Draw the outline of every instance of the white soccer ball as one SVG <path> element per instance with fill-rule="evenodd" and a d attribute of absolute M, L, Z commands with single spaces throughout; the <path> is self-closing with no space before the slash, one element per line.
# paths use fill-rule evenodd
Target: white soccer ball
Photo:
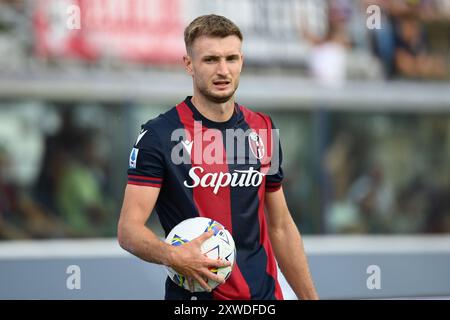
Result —
<path fill-rule="evenodd" d="M 195 217 L 183 221 L 174 227 L 165 239 L 166 243 L 176 246 L 182 245 L 198 237 L 205 232 L 210 230 L 214 230 L 214 235 L 201 244 L 201 251 L 212 259 L 224 259 L 231 262 L 231 266 L 209 269 L 214 273 L 221 276 L 226 280 L 231 274 L 235 262 L 236 252 L 234 241 L 229 231 L 221 224 L 215 220 L 203 217 Z M 189 288 L 186 277 L 178 273 L 170 267 L 166 267 L 167 272 L 171 280 L 179 286 L 189 290 Z M 194 284 L 194 292 L 203 292 L 205 291 L 195 279 Z M 219 283 L 208 279 L 207 284 L 213 289 L 219 285 Z"/>

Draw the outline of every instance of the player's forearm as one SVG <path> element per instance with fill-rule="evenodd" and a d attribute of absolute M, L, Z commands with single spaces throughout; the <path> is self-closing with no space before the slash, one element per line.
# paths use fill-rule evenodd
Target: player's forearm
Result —
<path fill-rule="evenodd" d="M 143 225 L 127 225 L 123 223 L 119 223 L 118 236 L 119 243 L 123 249 L 140 258 L 148 262 L 166 265 L 171 265 L 172 247 L 159 239 L 153 232 Z"/>
<path fill-rule="evenodd" d="M 299 299 L 319 299 L 312 280 L 308 265 L 307 258 L 304 252 L 303 243 L 297 228 L 292 219 L 285 228 L 271 231 L 270 236 L 272 245 L 280 268 L 287 281 Z"/>

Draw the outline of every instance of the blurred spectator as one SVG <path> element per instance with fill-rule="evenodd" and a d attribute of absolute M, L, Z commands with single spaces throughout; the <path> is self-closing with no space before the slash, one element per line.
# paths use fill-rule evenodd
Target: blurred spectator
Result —
<path fill-rule="evenodd" d="M 441 79 L 447 75 L 445 62 L 443 57 L 431 53 L 429 49 L 424 31 L 420 23 L 416 18 L 407 16 L 399 18 L 396 24 L 395 60 L 395 68 L 397 73 L 402 76 L 410 78 Z"/>
<path fill-rule="evenodd" d="M 57 182 L 61 174 L 61 171 L 64 166 L 64 164 L 70 156 L 69 151 L 73 145 L 77 145 L 77 128 L 74 126 L 72 112 L 75 106 L 71 104 L 60 106 L 61 110 L 60 117 L 61 123 L 57 132 L 52 133 L 45 138 L 45 146 L 41 170 L 35 186 L 35 193 L 38 200 L 43 205 L 49 210 L 54 212 L 58 212 L 58 210 L 54 195 L 57 193 Z"/>
<path fill-rule="evenodd" d="M 395 58 L 395 30 L 393 17 L 389 9 L 392 4 L 392 1 L 386 0 L 366 0 L 362 2 L 362 11 L 365 12 L 366 8 L 371 5 L 376 5 L 380 7 L 380 18 L 381 28 L 377 29 L 376 28 L 369 31 L 370 39 L 375 56 L 379 58 L 382 63 L 384 70 L 384 75 L 388 78 L 392 78 L 395 73 L 394 56 Z"/>
<path fill-rule="evenodd" d="M 12 179 L 8 174 L 9 158 L 5 149 L 0 146 L 0 239 L 12 239 L 41 238 L 56 237 L 64 235 L 64 229 L 61 223 L 54 217 L 50 214 L 46 212 L 30 197 L 28 192 L 23 191 L 19 186 L 15 185 Z"/>
<path fill-rule="evenodd" d="M 409 116 L 387 116 L 377 119 L 373 115 L 352 117 L 347 114 L 340 117 L 335 115 L 330 144 L 326 149 L 324 167 L 330 179 L 325 183 L 331 187 L 330 195 L 322 195 L 327 205 L 325 212 L 326 231 L 334 233 L 422 233 L 426 232 L 435 233 L 450 232 L 450 181 L 448 156 L 450 152 L 450 133 L 449 118 L 440 116 L 425 117 L 421 115 Z M 365 163 L 372 164 L 365 168 Z"/>
<path fill-rule="evenodd" d="M 346 67 L 347 63 L 346 58 L 347 54 L 351 47 L 352 42 L 349 34 L 348 23 L 351 10 L 349 1 L 339 0 L 341 1 L 328 1 L 328 18 L 326 31 L 324 35 L 320 36 L 310 33 L 306 27 L 304 22 L 302 22 L 301 35 L 313 45 L 311 53 L 309 66 L 311 75 L 321 83 L 325 85 L 334 86 L 339 86 L 346 80 Z"/>
<path fill-rule="evenodd" d="M 26 238 L 27 234 L 23 231 L 13 222 L 14 218 L 18 219 L 17 218 L 14 213 L 17 209 L 16 194 L 16 190 L 12 184 L 8 182 L 7 172 L 8 173 L 9 158 L 5 149 L 0 145 L 0 239 Z"/>
<path fill-rule="evenodd" d="M 422 0 L 412 1 L 400 0 L 396 1 L 378 0 L 364 0 L 364 6 L 377 5 L 381 7 L 381 29 L 376 29 L 371 31 L 374 53 L 380 58 L 383 63 L 387 77 L 396 76 L 418 79 L 443 79 L 448 77 L 448 66 L 446 62 L 448 55 L 448 33 L 443 37 L 447 47 L 446 51 L 447 57 L 433 51 L 430 45 L 430 34 L 425 25 L 438 21 L 442 22 L 439 29 L 445 28 L 449 31 L 450 17 L 442 1 Z"/>
<path fill-rule="evenodd" d="M 69 106 L 63 110 L 63 124 L 60 132 L 47 138 L 46 147 L 46 154 L 42 169 L 40 178 L 37 184 L 37 193 L 40 200 L 58 213 L 69 231 L 68 235 L 74 237 L 112 235 L 114 222 L 110 215 L 114 210 L 111 202 L 105 194 L 103 181 L 104 177 L 104 165 L 99 159 L 96 151 L 98 147 L 94 144 L 96 133 L 90 130 L 83 130 L 75 126 L 72 112 L 73 108 Z"/>
<path fill-rule="evenodd" d="M 384 233 L 388 231 L 388 222 L 393 213 L 394 203 L 393 194 L 394 196 L 394 190 L 391 184 L 385 179 L 383 170 L 380 164 L 373 164 L 368 171 L 364 173 L 353 182 L 349 189 L 348 196 L 349 201 L 357 205 L 359 218 L 363 223 L 367 232 L 372 233 L 381 232 L 379 233 Z"/>
<path fill-rule="evenodd" d="M 25 0 L 0 0 L 0 72 L 17 71 L 23 68 L 26 63 L 27 59 L 31 54 L 32 43 L 32 39 L 30 36 L 32 18 L 31 20 L 29 11 L 30 7 Z"/>
<path fill-rule="evenodd" d="M 95 148 L 92 134 L 89 133 L 81 135 L 77 143 L 78 147 L 73 148 L 79 153 L 67 159 L 58 180 L 56 194 L 58 209 L 75 234 L 83 236 L 101 236 L 106 234 L 110 230 L 112 220 L 109 216 L 113 209 L 110 202 L 105 198 L 101 183 L 96 173 L 96 157 Z"/>
<path fill-rule="evenodd" d="M 414 179 L 404 190 L 400 190 L 397 197 L 397 211 L 390 221 L 390 231 L 394 233 L 403 233 L 407 234 L 414 233 L 423 233 L 427 227 L 426 224 L 427 205 L 430 199 L 427 196 L 427 189 L 425 183 L 420 179 Z"/>
<path fill-rule="evenodd" d="M 450 232 L 450 184 L 442 188 L 433 188 L 432 192 L 430 192 L 429 199 L 429 207 L 427 211 L 426 218 L 425 231 L 432 233 L 446 233 Z"/>
<path fill-rule="evenodd" d="M 354 174 L 356 158 L 354 156 L 357 144 L 353 136 L 345 132 L 339 132 L 334 141 L 326 152 L 324 165 L 326 172 L 330 178 L 331 195 L 327 195 L 325 214 L 325 223 L 326 231 L 332 233 L 363 233 L 367 231 L 365 227 L 364 222 L 359 215 L 357 206 L 347 198 L 347 193 L 351 182 L 351 178 Z"/>
<path fill-rule="evenodd" d="M 382 65 L 378 59 L 368 49 L 368 40 L 365 32 L 359 31 L 364 24 L 365 14 L 359 11 L 355 1 L 347 0 L 327 0 L 327 5 L 325 27 L 325 32 L 321 35 L 309 31 L 305 21 L 300 21 L 300 36 L 305 39 L 312 45 L 309 54 L 309 68 L 310 76 L 314 78 L 320 84 L 331 87 L 338 87 L 344 84 L 347 79 L 378 79 L 383 76 Z"/>

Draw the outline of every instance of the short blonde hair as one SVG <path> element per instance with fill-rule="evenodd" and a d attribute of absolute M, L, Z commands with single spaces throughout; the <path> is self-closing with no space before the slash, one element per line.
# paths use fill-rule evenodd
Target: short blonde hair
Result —
<path fill-rule="evenodd" d="M 192 45 L 197 38 L 201 36 L 217 37 L 222 38 L 233 35 L 238 37 L 242 42 L 243 38 L 240 28 L 230 20 L 223 16 L 213 14 L 200 16 L 193 20 L 186 28 L 184 32 L 184 39 L 187 52 L 190 53 Z"/>

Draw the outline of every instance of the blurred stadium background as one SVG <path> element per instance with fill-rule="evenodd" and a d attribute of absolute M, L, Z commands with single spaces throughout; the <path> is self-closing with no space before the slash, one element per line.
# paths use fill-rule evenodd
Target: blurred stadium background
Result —
<path fill-rule="evenodd" d="M 450 43 L 450 0 L 239 0 L 0 0 L 0 298 L 142 298 L 161 299 L 164 272 L 161 268 L 139 261 L 121 250 L 114 239 L 126 178 L 128 156 L 141 124 L 163 112 L 191 93 L 191 80 L 183 71 L 181 58 L 184 53 L 183 28 L 196 16 L 208 13 L 224 14 L 240 26 L 244 35 L 245 65 L 237 98 L 241 104 L 270 114 L 279 128 L 283 145 L 285 177 L 284 188 L 292 214 L 302 233 L 319 294 L 324 298 L 450 297 Z M 84 277 L 82 291 L 66 289 L 66 267 L 71 264 L 80 265 Z M 379 265 L 382 277 L 382 289 L 369 290 L 366 285 L 368 265 Z M 156 215 L 152 215 L 148 225 L 163 237 Z M 379 22 L 379 28 L 370 28 L 374 20 Z M 288 287 L 284 285 L 287 297 L 292 297 Z M 76 17 L 79 12 L 81 21 L 78 27 Z"/>

